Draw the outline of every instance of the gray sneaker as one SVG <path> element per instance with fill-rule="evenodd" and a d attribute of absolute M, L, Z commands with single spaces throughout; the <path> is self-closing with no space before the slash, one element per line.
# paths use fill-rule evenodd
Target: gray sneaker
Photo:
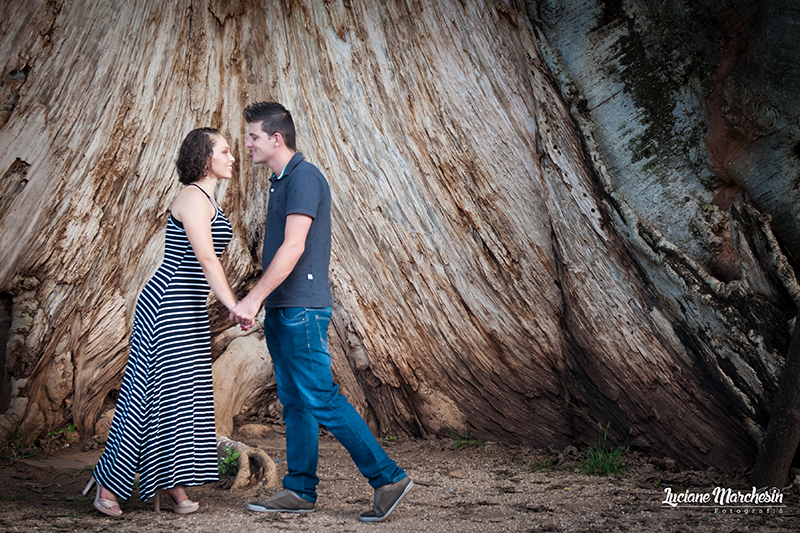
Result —
<path fill-rule="evenodd" d="M 250 503 L 246 506 L 248 510 L 258 512 L 277 512 L 300 513 L 310 513 L 314 511 L 316 505 L 300 497 L 292 491 L 284 489 L 279 491 L 265 500 Z"/>
<path fill-rule="evenodd" d="M 379 522 L 385 520 L 400 502 L 413 486 L 413 482 L 407 477 L 393 484 L 387 485 L 375 490 L 373 509 L 360 515 L 360 520 L 367 522 Z"/>

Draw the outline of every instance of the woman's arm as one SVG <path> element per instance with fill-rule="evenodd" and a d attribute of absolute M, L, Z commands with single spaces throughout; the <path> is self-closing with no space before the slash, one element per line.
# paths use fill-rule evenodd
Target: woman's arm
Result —
<path fill-rule="evenodd" d="M 236 305 L 237 301 L 229 285 L 222 266 L 216 255 L 214 248 L 210 222 L 214 215 L 215 209 L 203 193 L 195 187 L 186 187 L 179 193 L 174 202 L 171 211 L 173 216 L 183 224 L 187 237 L 198 260 L 211 289 L 222 303 L 230 310 Z"/>

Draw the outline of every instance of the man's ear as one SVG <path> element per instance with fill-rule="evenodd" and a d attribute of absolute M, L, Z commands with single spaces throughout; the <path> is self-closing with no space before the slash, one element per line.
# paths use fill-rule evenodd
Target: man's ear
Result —
<path fill-rule="evenodd" d="M 280 144 L 284 144 L 284 139 L 283 139 L 281 134 L 277 132 L 273 135 L 274 142 L 276 147 L 282 145 Z"/>

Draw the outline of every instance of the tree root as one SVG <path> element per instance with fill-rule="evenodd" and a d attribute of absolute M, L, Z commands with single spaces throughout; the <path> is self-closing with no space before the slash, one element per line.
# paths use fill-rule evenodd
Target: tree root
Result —
<path fill-rule="evenodd" d="M 217 440 L 218 457 L 225 457 L 228 453 L 228 448 L 240 454 L 238 458 L 238 471 L 236 476 L 221 481 L 221 485 L 227 489 L 241 491 L 264 487 L 278 487 L 277 469 L 274 462 L 268 454 L 262 450 L 251 447 L 241 442 L 235 441 L 225 436 L 219 436 Z"/>

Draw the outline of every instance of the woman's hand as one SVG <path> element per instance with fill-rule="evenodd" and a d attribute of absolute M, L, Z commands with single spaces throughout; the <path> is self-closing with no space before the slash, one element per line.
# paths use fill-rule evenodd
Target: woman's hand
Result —
<path fill-rule="evenodd" d="M 261 308 L 261 302 L 251 292 L 231 309 L 229 316 L 229 319 L 241 325 L 245 329 L 249 329 L 255 323 L 255 316 Z"/>

